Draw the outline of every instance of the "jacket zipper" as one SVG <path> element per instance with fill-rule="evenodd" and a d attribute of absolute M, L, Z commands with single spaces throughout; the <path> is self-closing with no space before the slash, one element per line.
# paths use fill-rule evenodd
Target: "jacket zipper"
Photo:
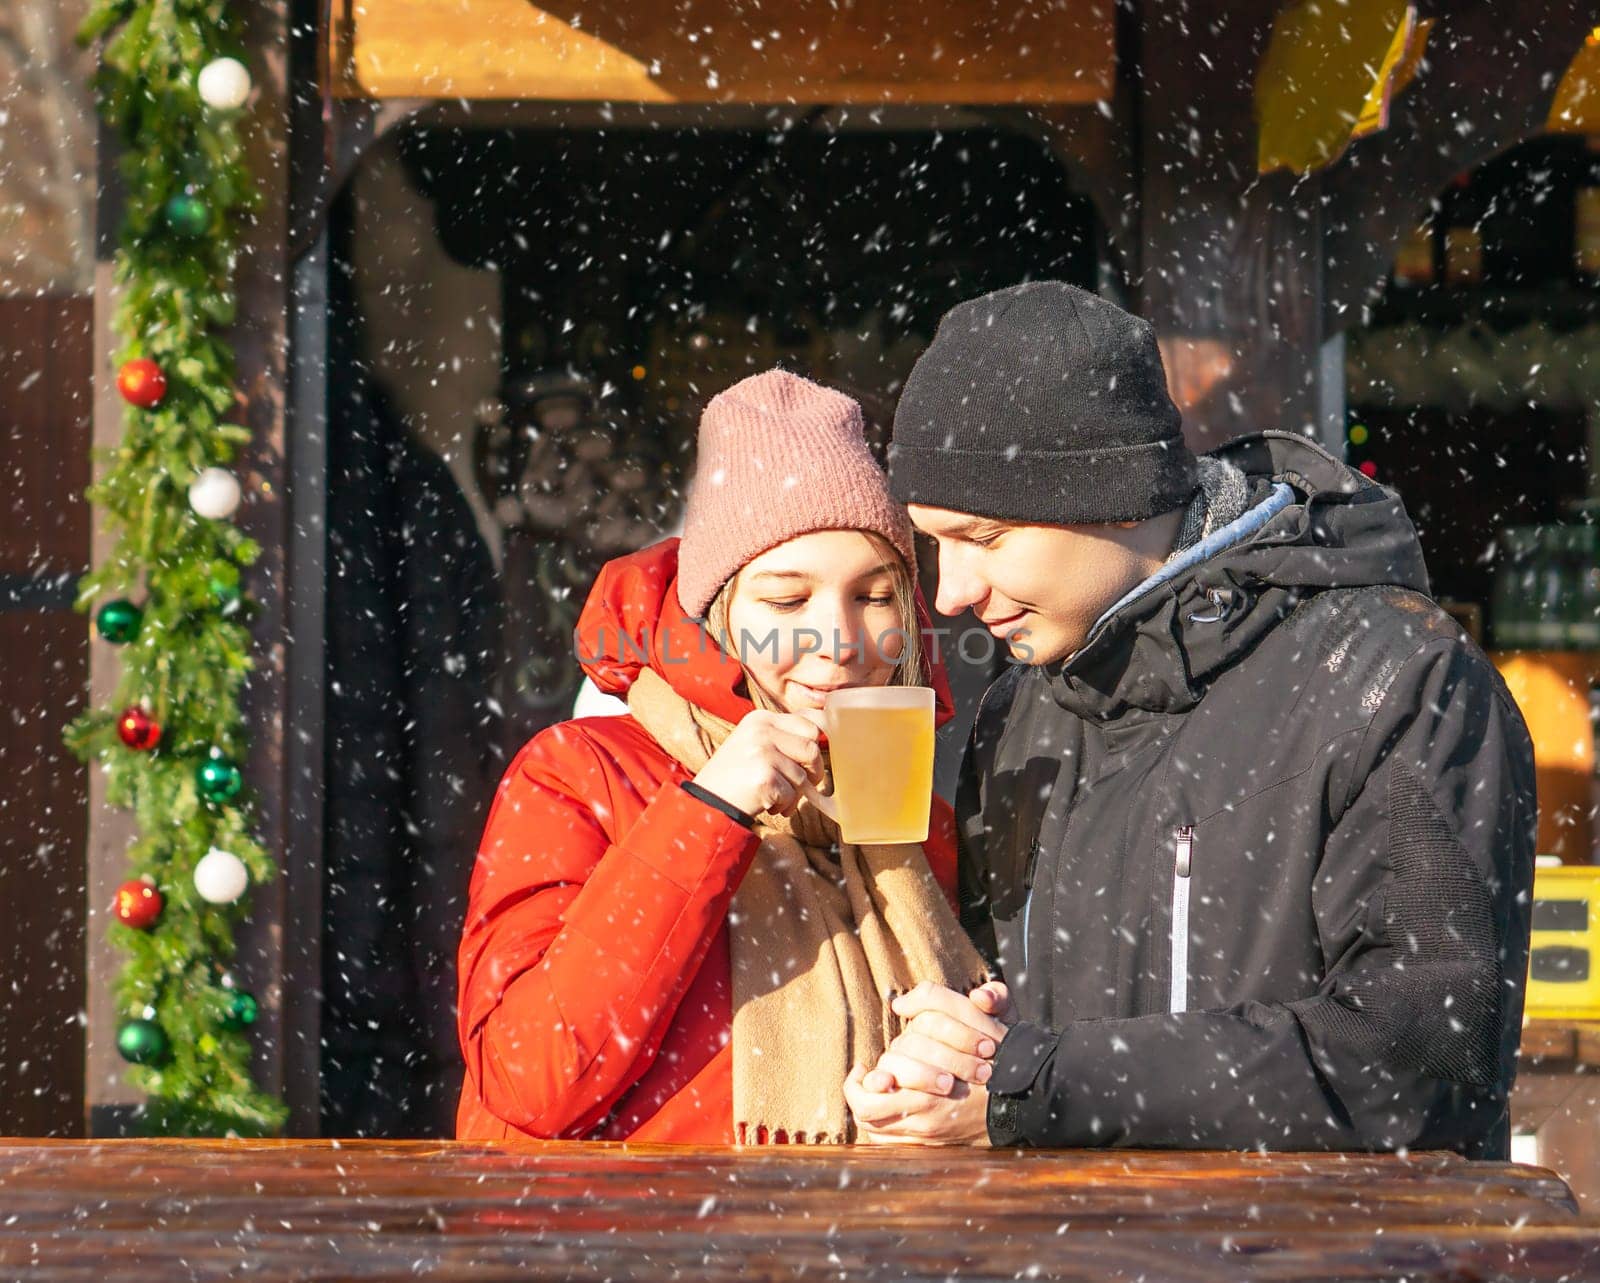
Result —
<path fill-rule="evenodd" d="M 1183 826 L 1176 831 L 1176 843 L 1172 887 L 1170 951 L 1170 988 L 1169 1011 L 1175 1015 L 1187 1010 L 1189 947 L 1189 905 L 1194 837 L 1194 826 Z"/>

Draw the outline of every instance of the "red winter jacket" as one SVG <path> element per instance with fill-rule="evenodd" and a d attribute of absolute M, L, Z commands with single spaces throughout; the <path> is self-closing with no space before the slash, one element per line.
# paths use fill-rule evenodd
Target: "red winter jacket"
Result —
<path fill-rule="evenodd" d="M 726 911 L 759 841 L 751 831 L 677 786 L 690 776 L 631 716 L 571 720 L 538 734 L 518 753 L 497 790 L 473 873 L 459 961 L 459 1023 L 466 1073 L 456 1127 L 460 1138 L 495 1139 L 519 1136 L 732 1144 L 731 989 Z M 738 691 L 742 673 L 682 612 L 676 593 L 677 540 L 670 540 L 605 566 L 578 622 L 580 661 L 602 690 L 623 696 L 646 661 L 689 701 L 732 722 L 753 708 Z M 926 853 L 936 879 L 954 903 L 956 858 L 953 815 L 937 798 Z M 945 674 L 934 667 L 940 719 L 952 715 Z"/>

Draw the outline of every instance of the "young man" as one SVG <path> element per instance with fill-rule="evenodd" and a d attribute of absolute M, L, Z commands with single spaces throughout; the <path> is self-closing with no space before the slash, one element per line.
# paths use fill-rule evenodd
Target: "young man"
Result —
<path fill-rule="evenodd" d="M 890 485 L 939 548 L 939 609 L 972 610 L 1021 657 L 988 692 L 972 735 L 959 799 L 964 922 L 1004 975 L 1014 1008 L 1001 1013 L 992 997 L 921 989 L 897 1003 L 909 1024 L 872 1074 L 853 1073 L 845 1089 L 864 1134 L 873 1140 L 1018 1145 L 1345 1149 L 1449 1148 L 1474 1157 L 1505 1157 L 1528 939 L 1535 807 L 1532 747 L 1517 709 L 1486 658 L 1430 599 L 1417 536 L 1397 497 L 1296 436 L 1272 433 L 1241 439 L 1198 459 L 1184 446 L 1151 327 L 1088 292 L 1048 281 L 1003 290 L 952 309 L 910 377 L 895 418 Z"/>

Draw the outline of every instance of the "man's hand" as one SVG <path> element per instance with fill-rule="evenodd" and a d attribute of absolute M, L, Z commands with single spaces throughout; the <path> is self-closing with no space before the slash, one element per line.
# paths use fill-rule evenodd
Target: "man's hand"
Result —
<path fill-rule="evenodd" d="M 987 1117 L 987 1088 L 956 1081 L 949 1095 L 937 1095 L 899 1086 L 886 1092 L 874 1092 L 865 1085 L 866 1072 L 863 1066 L 854 1066 L 844 1084 L 844 1092 L 857 1126 L 859 1142 L 869 1144 L 963 1145 L 988 1146 Z"/>
<path fill-rule="evenodd" d="M 987 1145 L 987 1083 L 993 1071 L 992 1060 L 1013 1016 L 1008 992 L 1001 982 L 991 982 L 965 996 L 938 985 L 924 983 L 893 1001 L 893 1009 L 907 1024 L 870 1071 L 855 1066 L 843 1086 L 864 1144 Z"/>
<path fill-rule="evenodd" d="M 1007 1027 L 1015 1023 L 1020 1018 L 1015 1011 L 1008 987 L 1003 981 L 991 980 L 971 991 L 967 997 L 983 1012 Z"/>
<path fill-rule="evenodd" d="M 992 1073 L 992 1060 L 1013 1016 L 1008 992 L 1004 984 L 993 980 L 965 996 L 926 981 L 893 1001 L 892 1009 L 907 1023 L 863 1081 L 867 1091 L 886 1094 L 898 1087 L 949 1097 L 958 1082 L 979 1086 L 987 1082 Z"/>

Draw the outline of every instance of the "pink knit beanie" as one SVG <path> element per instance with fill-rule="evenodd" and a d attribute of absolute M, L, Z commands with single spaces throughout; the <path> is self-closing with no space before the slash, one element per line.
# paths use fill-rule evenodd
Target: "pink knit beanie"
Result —
<path fill-rule="evenodd" d="M 849 397 L 779 368 L 744 379 L 716 396 L 707 404 L 699 424 L 697 473 L 687 503 L 684 534 L 679 549 L 678 593 L 684 611 L 701 619 L 720 589 L 752 558 L 798 535 L 822 530 L 861 530 L 879 533 L 897 549 L 914 575 L 916 566 L 912 530 L 906 510 L 890 496 L 885 477 L 865 444 L 860 406 Z"/>

